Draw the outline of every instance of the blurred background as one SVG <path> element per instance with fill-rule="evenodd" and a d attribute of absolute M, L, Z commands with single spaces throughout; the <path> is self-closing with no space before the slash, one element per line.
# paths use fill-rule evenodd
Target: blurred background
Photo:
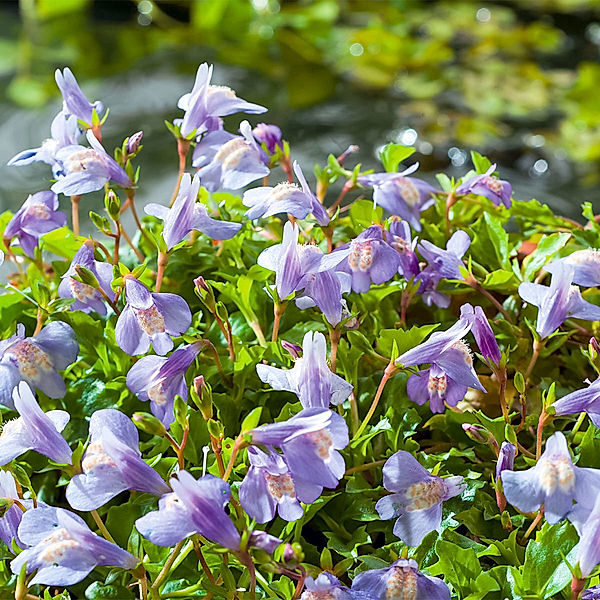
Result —
<path fill-rule="evenodd" d="M 193 0 L 170 1 L 135 0 L 3 0 L 0 11 L 0 209 L 16 209 L 29 193 L 49 188 L 49 168 L 42 163 L 19 168 L 3 166 L 19 150 L 38 146 L 49 134 L 49 124 L 61 105 L 54 79 L 55 67 L 71 66 L 89 100 L 102 100 L 111 112 L 102 133 L 109 152 L 126 136 L 143 129 L 141 201 L 165 202 L 171 196 L 177 165 L 175 142 L 163 123 L 182 115 L 176 106 L 179 97 L 191 89 L 196 69 L 204 61 L 215 63 L 214 83 L 231 86 L 246 100 L 268 106 L 270 112 L 249 119 L 279 124 L 306 172 L 330 153 L 339 154 L 351 143 L 361 146 L 357 159 L 378 170 L 377 150 L 388 141 L 416 146 L 421 175 L 431 179 L 438 170 L 460 177 L 470 168 L 469 151 L 474 148 L 499 164 L 502 178 L 512 180 L 517 200 L 535 198 L 550 204 L 558 213 L 578 218 L 582 201 L 590 201 L 600 210 L 600 0 L 433 1 L 401 0 Z M 228 117 L 228 128 L 235 131 L 242 116 Z"/>

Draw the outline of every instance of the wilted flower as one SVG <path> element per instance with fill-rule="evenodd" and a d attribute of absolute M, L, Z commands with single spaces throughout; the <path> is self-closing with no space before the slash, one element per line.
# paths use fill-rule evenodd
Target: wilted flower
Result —
<path fill-rule="evenodd" d="M 159 510 L 148 513 L 135 522 L 136 527 L 142 535 L 154 544 L 161 546 L 172 546 L 189 536 L 198 533 L 210 540 L 226 548 L 237 550 L 241 540 L 240 535 L 225 510 L 231 494 L 229 485 L 221 479 L 211 475 L 206 475 L 197 480 L 185 470 L 178 472 L 177 477 L 172 477 L 170 481 L 173 492 L 162 496 L 159 502 Z"/>
<path fill-rule="evenodd" d="M 241 505 L 251 518 L 260 523 L 264 523 L 272 520 L 277 512 L 282 519 L 289 521 L 295 521 L 303 516 L 303 510 L 300 503 L 311 504 L 321 495 L 323 487 L 300 479 L 293 478 L 285 461 L 282 456 L 272 451 L 266 453 L 254 447 L 249 447 L 248 452 L 250 467 L 239 489 L 239 497 Z"/>
<path fill-rule="evenodd" d="M 148 350 L 152 341 L 155 353 L 163 356 L 173 348 L 173 341 L 170 337 L 179 335 L 187 330 L 191 322 L 191 312 L 185 300 L 176 294 L 166 293 L 152 293 L 138 280 L 134 276 L 127 274 L 124 278 L 127 304 L 120 315 L 115 328 L 115 336 L 117 343 L 124 352 L 131 355 L 145 354 Z"/>
<path fill-rule="evenodd" d="M 353 387 L 342 378 L 332 372 L 327 365 L 326 342 L 324 335 L 319 332 L 306 332 L 303 341 L 303 356 L 297 359 L 292 369 L 286 370 L 258 363 L 256 367 L 259 378 L 276 390 L 285 390 L 295 393 L 298 397 L 304 408 L 328 408 L 330 403 L 337 405 L 344 401 L 352 393 Z"/>
<path fill-rule="evenodd" d="M 244 215 L 253 220 L 263 217 L 267 217 L 282 213 L 287 213 L 299 219 L 304 219 L 311 212 L 319 224 L 325 226 L 329 223 L 330 219 L 326 210 L 310 189 L 298 162 L 294 161 L 293 167 L 297 177 L 301 184 L 302 190 L 294 183 L 281 183 L 274 187 L 265 186 L 251 189 L 243 193 L 243 205 L 251 207 Z"/>
<path fill-rule="evenodd" d="M 400 262 L 398 271 L 405 279 L 409 280 L 417 276 L 420 271 L 419 262 L 414 250 L 418 239 L 412 240 L 410 227 L 407 221 L 403 221 L 396 219 L 392 219 L 390 223 L 389 231 L 384 233 L 388 244 L 398 252 Z"/>
<path fill-rule="evenodd" d="M 66 391 L 65 383 L 58 373 L 76 360 L 79 348 L 74 331 L 67 323 L 56 321 L 48 324 L 37 334 L 26 339 L 24 326 L 18 323 L 16 335 L 0 342 L 0 402 L 9 408 L 13 408 L 12 396 L 13 390 L 22 380 L 28 383 L 32 389 L 38 388 L 51 398 L 62 398 Z"/>
<path fill-rule="evenodd" d="M 465 268 L 462 258 L 469 247 L 471 242 L 469 235 L 464 231 L 458 230 L 449 239 L 445 250 L 438 247 L 425 239 L 418 245 L 418 249 L 421 255 L 428 261 L 429 265 L 424 271 L 432 271 L 442 278 L 451 279 L 464 280 L 464 276 L 460 273 L 460 267 Z"/>
<path fill-rule="evenodd" d="M 562 262 L 554 266 L 550 287 L 535 283 L 524 282 L 519 285 L 518 292 L 523 300 L 538 307 L 538 313 L 536 325 L 536 330 L 542 339 L 546 338 L 553 333 L 570 317 L 594 321 L 600 319 L 600 307 L 584 300 L 578 287 L 572 285 L 574 268 Z"/>
<path fill-rule="evenodd" d="M 266 145 L 267 149 L 271 154 L 275 153 L 277 145 L 278 146 L 282 147 L 282 133 L 280 128 L 276 125 L 263 123 L 258 123 L 251 132 L 259 143 Z"/>
<path fill-rule="evenodd" d="M 349 441 L 347 424 L 341 416 L 329 410 L 310 408 L 302 411 L 284 422 L 262 425 L 248 432 L 252 437 L 252 443 L 277 447 L 282 450 L 284 459 L 294 480 L 302 480 L 321 487 L 335 488 L 345 473 L 344 459 L 338 451 L 346 447 Z"/>
<path fill-rule="evenodd" d="M 76 116 L 78 120 L 92 128 L 93 114 L 94 109 L 98 115 L 103 110 L 103 106 L 102 102 L 98 101 L 91 103 L 83 93 L 70 69 L 67 67 L 61 72 L 58 68 L 55 72 L 55 79 L 63 97 L 63 111 L 68 114 Z"/>
<path fill-rule="evenodd" d="M 582 468 L 573 465 L 564 435 L 560 432 L 556 432 L 547 440 L 544 452 L 534 467 L 521 472 L 506 470 L 502 472 L 503 489 L 507 500 L 519 510 L 526 513 L 534 512 L 544 505 L 544 515 L 549 524 L 554 524 L 564 518 L 573 509 L 573 500 L 586 502 L 586 496 L 590 496 L 592 490 L 598 490 L 600 483 L 600 472 L 594 469 Z"/>
<path fill-rule="evenodd" d="M 385 600 L 398 598 L 409 600 L 450 600 L 451 595 L 448 587 L 441 579 L 429 576 L 419 572 L 417 562 L 411 559 L 399 559 L 386 568 L 370 570 L 357 575 L 352 584 L 352 591 L 359 591 L 364 593 L 369 600 Z"/>
<path fill-rule="evenodd" d="M 213 66 L 203 62 L 198 68 L 193 88 L 191 92 L 184 95 L 178 100 L 178 107 L 186 112 L 180 126 L 182 136 L 186 137 L 196 130 L 200 130 L 208 119 L 230 115 L 239 112 L 258 114 L 268 111 L 265 107 L 251 103 L 237 97 L 233 90 L 225 86 L 210 85 L 210 80 L 212 76 Z"/>
<path fill-rule="evenodd" d="M 112 543 L 93 533 L 79 516 L 65 509 L 46 506 L 34 508 L 24 513 L 18 532 L 19 538 L 29 547 L 10 562 L 12 573 L 18 574 L 24 564 L 28 574 L 37 570 L 36 576 L 27 583 L 30 585 L 70 586 L 81 581 L 97 566 L 113 566 L 125 569 L 134 569 L 140 560 Z"/>
<path fill-rule="evenodd" d="M 306 587 L 299 600 L 357 600 L 362 596 L 358 596 L 345 586 L 343 586 L 335 576 L 327 572 L 323 572 L 315 579 L 311 577 L 307 577 L 305 583 Z"/>
<path fill-rule="evenodd" d="M 586 412 L 596 427 L 600 427 L 600 379 L 597 379 L 587 387 L 570 393 L 556 401 L 551 405 L 556 415 L 561 416 L 572 414 L 577 414 L 581 412 Z"/>
<path fill-rule="evenodd" d="M 55 173 L 58 179 L 50 189 L 57 194 L 62 193 L 68 196 L 85 194 L 101 189 L 108 181 L 112 180 L 125 189 L 132 187 L 133 183 L 125 171 L 111 156 L 107 154 L 102 145 L 96 138 L 91 130 L 88 130 L 86 136 L 91 148 L 79 145 L 66 146 L 57 151 L 56 156 L 61 166 Z"/>
<path fill-rule="evenodd" d="M 69 146 L 77 145 L 80 132 L 76 116 L 67 114 L 61 110 L 52 121 L 50 133 L 51 137 L 43 141 L 40 147 L 22 151 L 10 159 L 7 164 L 10 166 L 22 166 L 27 165 L 33 162 L 43 162 L 53 166 L 53 171 L 61 169 L 56 156 L 58 151 L 63 148 Z"/>
<path fill-rule="evenodd" d="M 60 434 L 70 419 L 70 414 L 62 410 L 54 410 L 44 413 L 38 404 L 29 386 L 22 381 L 13 391 L 14 408 L 20 414 L 19 418 L 5 423 L 0 436 L 0 465 L 6 464 L 29 450 L 34 450 L 60 464 L 70 464 L 72 452 L 67 442 Z"/>
<path fill-rule="evenodd" d="M 89 285 L 73 278 L 77 273 L 76 268 L 82 266 L 91 271 L 96 278 L 101 288 L 109 298 L 114 297 L 114 293 L 111 288 L 111 284 L 113 276 L 113 268 L 111 264 L 94 260 L 93 241 L 83 243 L 75 255 L 68 270 L 63 276 L 57 292 L 61 298 L 74 298 L 75 302 L 70 305 L 70 310 L 79 310 L 86 313 L 94 311 L 101 315 L 106 315 L 107 311 L 103 297 L 100 291 Z"/>
<path fill-rule="evenodd" d="M 362 293 L 368 292 L 372 283 L 377 285 L 384 283 L 390 279 L 397 273 L 401 263 L 398 252 L 383 239 L 383 231 L 379 226 L 373 225 L 365 230 L 349 243 L 335 249 L 331 254 L 335 256 L 338 252 L 349 251 L 347 259 L 336 267 L 337 271 L 345 272 L 352 277 L 351 285 L 353 292 Z"/>
<path fill-rule="evenodd" d="M 496 169 L 496 164 L 492 164 L 485 174 L 476 175 L 463 182 L 456 190 L 456 194 L 461 195 L 470 193 L 488 198 L 497 206 L 503 204 L 506 208 L 510 208 L 511 204 L 512 186 L 508 181 L 501 180 L 492 174 Z"/>
<path fill-rule="evenodd" d="M 64 226 L 67 219 L 65 213 L 58 210 L 59 204 L 57 195 L 51 191 L 41 191 L 29 196 L 22 206 L 7 224 L 3 236 L 6 240 L 11 240 L 16 237 L 23 252 L 30 257 L 34 257 L 35 250 L 38 246 L 39 240 L 44 234 Z"/>
<path fill-rule="evenodd" d="M 210 192 L 215 192 L 221 187 L 228 190 L 238 190 L 256 180 L 264 177 L 270 173 L 267 155 L 258 144 L 252 135 L 251 127 L 247 121 L 243 121 L 240 125 L 241 136 L 232 135 L 222 131 L 216 131 L 206 134 L 194 149 L 193 166 L 198 167 L 198 174 L 204 187 Z"/>
<path fill-rule="evenodd" d="M 213 219 L 209 217 L 206 207 L 197 201 L 200 184 L 200 179 L 198 175 L 194 175 L 193 180 L 187 172 L 182 177 L 178 194 L 176 200 L 171 208 L 155 203 L 151 203 L 144 208 L 146 213 L 164 221 L 163 237 L 169 250 L 182 241 L 191 231 L 196 230 L 201 232 L 216 240 L 224 240 L 232 238 L 243 226 L 239 223 L 235 223 Z"/>
<path fill-rule="evenodd" d="M 175 397 L 178 395 L 187 400 L 187 385 L 185 379 L 185 373 L 203 347 L 201 341 L 179 348 L 168 357 L 146 356 L 137 361 L 128 372 L 126 381 L 127 387 L 143 401 L 150 401 L 150 407 L 153 414 L 168 428 L 174 421 L 173 409 Z"/>
<path fill-rule="evenodd" d="M 383 468 L 383 481 L 385 489 L 394 493 L 379 500 L 375 507 L 382 520 L 397 518 L 392 531 L 408 546 L 418 546 L 427 534 L 441 527 L 442 502 L 462 493 L 465 487 L 461 476 L 442 478 L 431 474 L 407 451 L 398 451 L 387 460 Z"/>
<path fill-rule="evenodd" d="M 357 181 L 362 185 L 374 188 L 373 198 L 374 202 L 393 214 L 398 216 L 407 221 L 417 231 L 421 231 L 420 214 L 435 202 L 433 195 L 439 192 L 432 185 L 420 179 L 406 176 L 417 170 L 418 164 L 410 167 L 401 173 L 378 173 L 359 177 Z"/>
<path fill-rule="evenodd" d="M 93 413 L 90 420 L 90 441 L 82 457 L 81 464 L 82 473 L 73 476 L 66 489 L 66 496 L 69 503 L 74 509 L 84 511 L 95 510 L 124 490 L 134 490 L 149 493 L 159 497 L 171 490 L 158 474 L 142 458 L 138 447 L 139 441 L 137 429 L 129 417 L 116 409 L 100 409 Z"/>

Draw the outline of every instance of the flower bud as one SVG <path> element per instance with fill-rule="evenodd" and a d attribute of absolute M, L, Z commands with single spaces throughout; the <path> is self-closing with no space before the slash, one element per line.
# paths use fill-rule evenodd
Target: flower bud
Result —
<path fill-rule="evenodd" d="M 600 346 L 597 341 L 595 337 L 591 337 L 589 341 L 589 348 L 588 346 L 590 356 L 592 360 L 596 360 L 598 356 L 600 353 Z"/>
<path fill-rule="evenodd" d="M 296 543 L 286 543 L 284 548 L 283 557 L 283 563 L 288 567 L 296 566 L 301 563 L 304 559 L 304 553 L 300 544 Z"/>
<path fill-rule="evenodd" d="M 213 414 L 212 391 L 210 384 L 206 383 L 203 376 L 198 376 L 193 381 L 193 386 L 190 390 L 190 395 L 193 401 L 201 412 L 204 419 L 208 421 L 212 418 Z"/>
<path fill-rule="evenodd" d="M 110 217 L 113 221 L 117 221 L 120 217 L 120 213 L 121 205 L 120 200 L 113 190 L 109 190 L 105 197 L 105 207 Z"/>
<path fill-rule="evenodd" d="M 463 423 L 462 427 L 465 433 L 468 437 L 474 441 L 484 444 L 496 443 L 494 438 L 492 434 L 485 428 L 479 425 L 472 424 L 468 423 Z"/>
<path fill-rule="evenodd" d="M 127 139 L 125 145 L 126 154 L 130 157 L 131 156 L 135 156 L 141 148 L 141 142 L 143 135 L 143 131 L 139 131 L 128 138 Z"/>
<path fill-rule="evenodd" d="M 80 282 L 89 286 L 97 290 L 100 287 L 97 279 L 93 272 L 88 268 L 78 264 L 74 266 L 75 271 Z"/>
<path fill-rule="evenodd" d="M 280 128 L 275 125 L 263 123 L 259 123 L 252 131 L 253 134 L 257 141 L 262 144 L 264 143 L 271 154 L 275 153 L 277 145 L 282 146 L 282 133 Z"/>
<path fill-rule="evenodd" d="M 209 434 L 212 436 L 210 437 L 219 439 L 223 436 L 224 432 L 223 426 L 221 422 L 213 419 L 210 419 L 207 423 Z"/>
<path fill-rule="evenodd" d="M 298 345 L 282 340 L 281 344 L 285 350 L 287 350 L 291 356 L 295 359 L 299 358 L 302 352 L 302 347 Z"/>
<path fill-rule="evenodd" d="M 146 433 L 162 437 L 166 434 L 166 429 L 163 423 L 153 415 L 143 412 L 138 412 L 133 414 L 132 419 L 137 428 Z"/>
<path fill-rule="evenodd" d="M 187 405 L 185 400 L 180 395 L 176 395 L 173 407 L 175 419 L 178 424 L 184 429 L 187 425 Z"/>

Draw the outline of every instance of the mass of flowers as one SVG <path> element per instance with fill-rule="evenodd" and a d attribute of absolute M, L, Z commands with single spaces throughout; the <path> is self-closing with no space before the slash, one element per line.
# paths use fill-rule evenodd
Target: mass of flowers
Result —
<path fill-rule="evenodd" d="M 457 180 L 440 173 L 435 184 L 417 177 L 414 149 L 390 142 L 380 150 L 380 165 L 352 165 L 353 146 L 315 166 L 299 163 L 277 125 L 239 119 L 239 114 L 260 115 L 268 110 L 212 82 L 213 66 L 200 65 L 192 90 L 173 105 L 173 195 L 138 212 L 136 195 L 144 193 L 142 132 L 132 132 L 111 155 L 101 142 L 109 114 L 100 100 L 91 103 L 68 68 L 55 74 L 64 103 L 39 148 L 21 151 L 9 164 L 25 168 L 35 160 L 49 164 L 48 177 L 15 214 L 0 215 L 6 278 L 0 298 L 0 400 L 3 423 L 0 438 L 0 596 L 20 600 L 96 598 L 191 598 L 313 600 L 446 600 L 600 598 L 600 345 L 600 217 L 585 203 L 582 223 L 557 216 L 538 201 L 513 198 L 513 187 L 484 156 L 472 152 L 473 168 Z M 79 211 L 90 213 L 90 235 L 81 234 Z"/>

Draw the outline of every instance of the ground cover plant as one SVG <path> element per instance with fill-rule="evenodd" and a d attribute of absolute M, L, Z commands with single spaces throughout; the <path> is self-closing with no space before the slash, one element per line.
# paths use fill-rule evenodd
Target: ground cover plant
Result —
<path fill-rule="evenodd" d="M 166 125 L 173 132 L 173 195 L 137 214 L 136 190 L 143 189 L 143 133 L 130 133 L 111 156 L 101 144 L 109 109 L 87 99 L 68 67 L 55 75 L 65 103 L 39 147 L 22 151 L 9 162 L 17 169 L 39 160 L 50 165 L 49 181 L 16 212 L 0 216 L 8 280 L 1 295 L 0 392 L 3 422 L 0 444 L 2 598 L 221 598 L 462 600 L 599 598 L 600 526 L 600 435 L 600 348 L 594 336 L 600 316 L 600 226 L 590 204 L 583 205 L 584 224 L 558 216 L 537 201 L 513 198 L 512 187 L 486 158 L 473 151 L 473 168 L 457 181 L 440 174 L 435 185 L 419 178 L 413 148 L 388 143 L 376 165 L 353 164 L 354 146 L 314 167 L 299 164 L 278 126 L 262 122 L 266 108 L 212 83 L 212 66 L 201 64 L 191 92 L 179 99 L 180 115 Z M 90 212 L 95 231 L 81 236 L 78 212 Z M 104 208 L 93 204 L 88 193 L 104 189 Z M 122 224 L 131 213 L 135 236 Z"/>

